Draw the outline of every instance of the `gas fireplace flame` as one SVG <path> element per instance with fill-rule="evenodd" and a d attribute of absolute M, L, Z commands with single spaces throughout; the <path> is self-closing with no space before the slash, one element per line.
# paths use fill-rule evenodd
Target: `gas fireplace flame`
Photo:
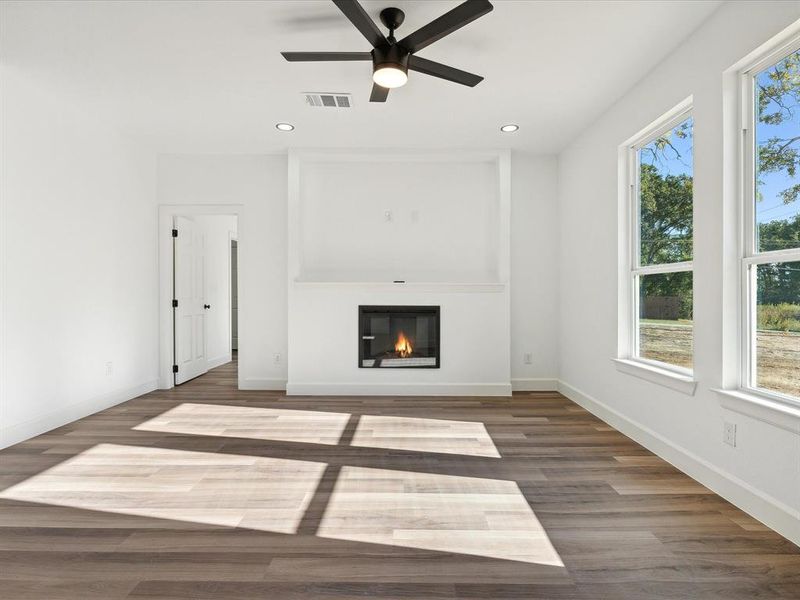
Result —
<path fill-rule="evenodd" d="M 413 349 L 411 343 L 400 330 L 397 341 L 395 345 L 395 350 L 401 358 L 406 358 L 412 355 Z"/>

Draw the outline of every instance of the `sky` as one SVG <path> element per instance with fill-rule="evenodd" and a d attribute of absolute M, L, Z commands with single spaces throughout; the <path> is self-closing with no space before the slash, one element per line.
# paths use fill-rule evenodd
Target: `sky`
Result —
<path fill-rule="evenodd" d="M 665 136 L 673 147 L 667 147 L 660 151 L 653 152 L 647 151 L 655 149 L 655 142 L 652 142 L 645 147 L 641 155 L 641 162 L 655 165 L 663 175 L 677 175 L 684 174 L 693 176 L 693 136 L 691 135 L 693 123 L 692 117 L 679 124 Z M 688 129 L 684 129 L 689 135 L 682 138 L 673 132 L 680 130 L 688 120 Z"/>
<path fill-rule="evenodd" d="M 763 199 L 756 205 L 756 220 L 760 223 L 776 220 L 788 219 L 800 214 L 800 200 L 785 205 L 779 195 L 780 191 L 800 182 L 800 177 L 791 178 L 784 172 L 779 173 L 762 174 L 758 177 L 762 182 L 759 188 Z M 776 137 L 783 139 L 800 136 L 800 106 L 794 105 L 794 100 L 787 97 L 787 104 L 795 106 L 796 111 L 793 118 L 784 120 L 780 125 L 769 125 L 762 123 L 756 123 L 756 145 L 761 145 L 769 139 Z M 771 67 L 756 75 L 756 82 L 766 86 L 769 82 L 769 74 Z M 765 108 L 767 113 L 774 113 L 776 108 L 773 102 Z"/>

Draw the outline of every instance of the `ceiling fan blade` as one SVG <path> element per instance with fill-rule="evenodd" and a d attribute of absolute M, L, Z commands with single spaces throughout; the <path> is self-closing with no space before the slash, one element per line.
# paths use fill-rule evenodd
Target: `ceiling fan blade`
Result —
<path fill-rule="evenodd" d="M 370 102 L 384 102 L 387 100 L 389 89 L 378 85 L 379 84 L 373 84 L 372 91 L 370 97 Z"/>
<path fill-rule="evenodd" d="M 415 55 L 409 56 L 408 69 L 467 86 L 473 87 L 482 81 L 483 77 L 439 63 L 425 59 Z"/>
<path fill-rule="evenodd" d="M 487 0 L 468 0 L 399 41 L 398 44 L 413 53 L 420 50 L 493 10 L 493 5 Z"/>
<path fill-rule="evenodd" d="M 321 61 L 372 61 L 372 56 L 370 52 L 282 52 L 283 57 L 290 62 Z"/>
<path fill-rule="evenodd" d="M 357 0 L 333 0 L 334 3 L 362 34 L 374 48 L 388 43 L 383 33 L 379 30 L 377 26 Z"/>

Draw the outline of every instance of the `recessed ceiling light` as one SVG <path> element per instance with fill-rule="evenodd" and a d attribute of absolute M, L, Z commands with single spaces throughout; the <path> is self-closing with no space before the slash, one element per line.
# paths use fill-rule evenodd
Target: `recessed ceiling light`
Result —
<path fill-rule="evenodd" d="M 279 130 L 285 132 L 293 131 L 296 128 L 292 125 L 293 124 L 280 122 L 281 123 L 277 123 L 275 127 Z"/>
<path fill-rule="evenodd" d="M 507 124 L 500 127 L 501 132 L 503 132 L 508 133 L 515 132 L 519 129 L 519 125 L 515 124 Z"/>

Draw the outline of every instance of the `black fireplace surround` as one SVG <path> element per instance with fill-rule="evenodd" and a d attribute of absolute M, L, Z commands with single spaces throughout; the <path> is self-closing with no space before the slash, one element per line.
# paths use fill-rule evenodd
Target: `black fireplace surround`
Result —
<path fill-rule="evenodd" d="M 359 368 L 440 368 L 440 306 L 359 306 Z"/>

